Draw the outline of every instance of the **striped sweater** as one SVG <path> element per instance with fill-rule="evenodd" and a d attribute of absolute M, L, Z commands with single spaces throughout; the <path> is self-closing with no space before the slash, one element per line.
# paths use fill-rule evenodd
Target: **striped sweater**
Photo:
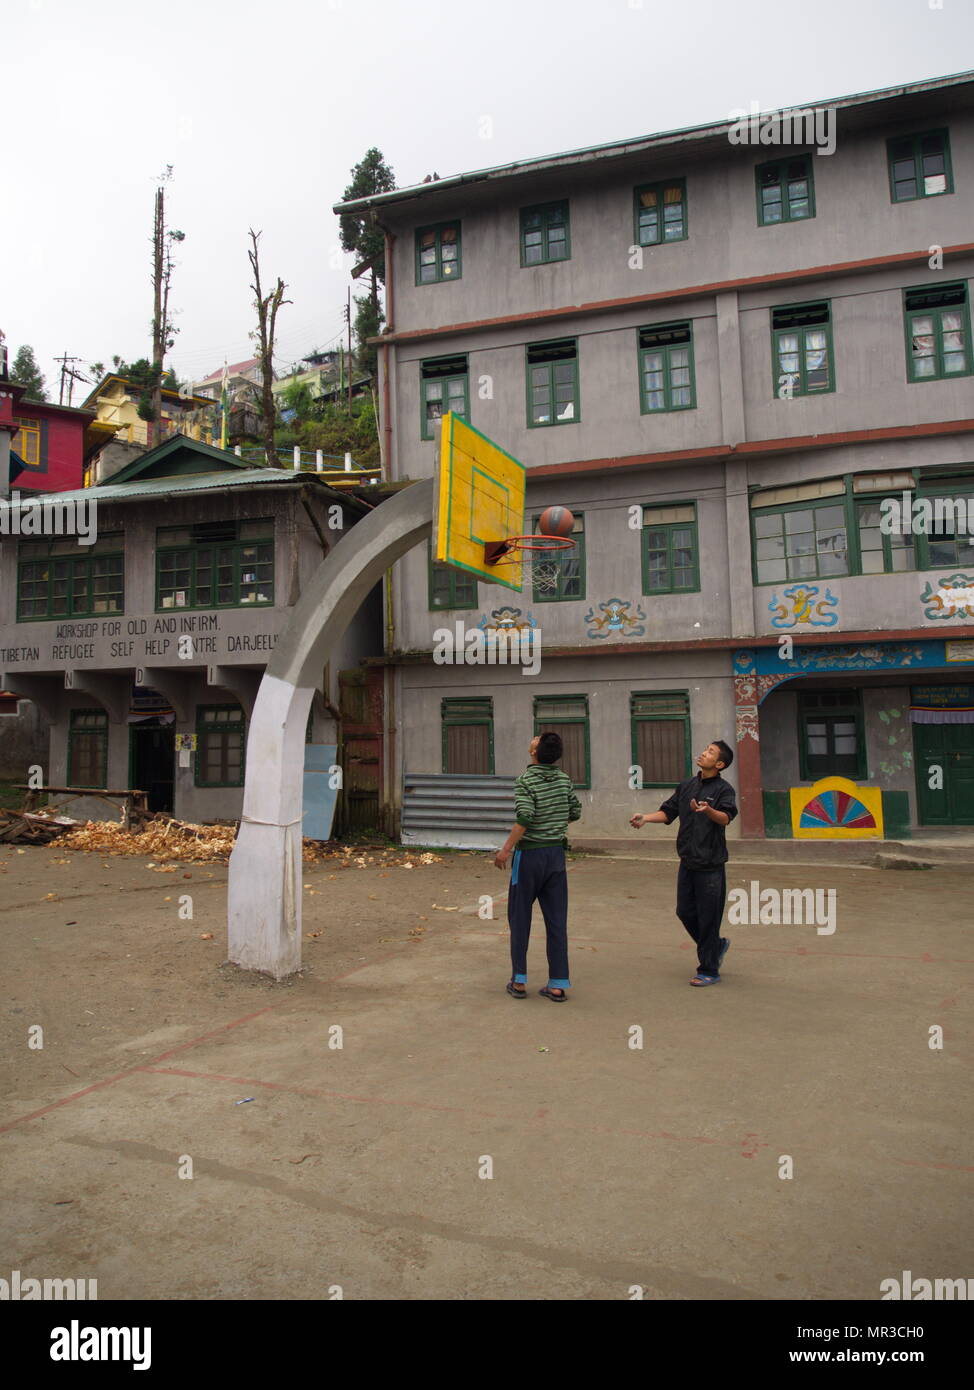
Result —
<path fill-rule="evenodd" d="M 582 811 L 581 804 L 566 773 L 553 765 L 531 764 L 515 781 L 515 807 L 517 824 L 525 827 L 525 833 L 519 842 L 518 848 L 566 846 L 567 823 L 580 819 Z"/>

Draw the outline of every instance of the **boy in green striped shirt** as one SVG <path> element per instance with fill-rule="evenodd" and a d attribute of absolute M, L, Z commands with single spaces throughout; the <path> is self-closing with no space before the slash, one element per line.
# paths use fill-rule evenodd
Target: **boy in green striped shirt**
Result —
<path fill-rule="evenodd" d="M 515 783 L 516 822 L 503 847 L 495 854 L 495 867 L 505 869 L 510 853 L 514 852 L 508 902 L 508 916 L 511 936 L 512 976 L 506 991 L 515 998 L 526 998 L 527 954 L 534 900 L 538 900 L 545 920 L 549 979 L 539 993 L 555 1002 L 565 1002 L 570 985 L 567 943 L 567 878 L 565 861 L 567 823 L 580 819 L 582 808 L 569 776 L 553 765 L 562 757 L 562 739 L 550 731 L 534 738 L 529 747 L 531 763 Z"/>

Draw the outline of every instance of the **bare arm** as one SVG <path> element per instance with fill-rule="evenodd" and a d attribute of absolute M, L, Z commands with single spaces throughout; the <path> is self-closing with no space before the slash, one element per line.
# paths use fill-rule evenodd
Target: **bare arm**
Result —
<path fill-rule="evenodd" d="M 497 852 L 494 859 L 495 867 L 502 869 L 506 867 L 507 860 L 511 852 L 515 848 L 526 831 L 526 827 L 518 823 L 515 823 L 504 844 Z"/>
<path fill-rule="evenodd" d="M 665 813 L 661 811 L 657 811 L 652 813 L 634 815 L 629 822 L 632 827 L 637 829 L 647 824 L 670 824 L 669 820 Z"/>

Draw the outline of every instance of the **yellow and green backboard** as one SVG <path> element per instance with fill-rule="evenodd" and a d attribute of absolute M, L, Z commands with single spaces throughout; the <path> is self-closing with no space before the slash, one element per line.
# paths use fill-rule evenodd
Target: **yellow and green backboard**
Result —
<path fill-rule="evenodd" d="M 521 590 L 522 568 L 520 561 L 490 565 L 485 561 L 485 545 L 524 533 L 525 491 L 526 468 L 522 464 L 451 411 L 442 418 L 439 467 L 435 490 L 434 539 L 434 558 L 476 575 L 479 580 Z"/>

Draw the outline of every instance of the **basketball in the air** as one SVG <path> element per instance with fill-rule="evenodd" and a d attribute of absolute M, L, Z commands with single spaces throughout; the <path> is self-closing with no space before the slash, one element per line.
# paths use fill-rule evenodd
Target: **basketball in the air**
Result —
<path fill-rule="evenodd" d="M 557 536 L 565 538 L 571 536 L 574 524 L 574 515 L 568 508 L 561 506 L 551 506 L 544 510 L 539 519 L 538 526 L 539 531 L 542 535 Z"/>

